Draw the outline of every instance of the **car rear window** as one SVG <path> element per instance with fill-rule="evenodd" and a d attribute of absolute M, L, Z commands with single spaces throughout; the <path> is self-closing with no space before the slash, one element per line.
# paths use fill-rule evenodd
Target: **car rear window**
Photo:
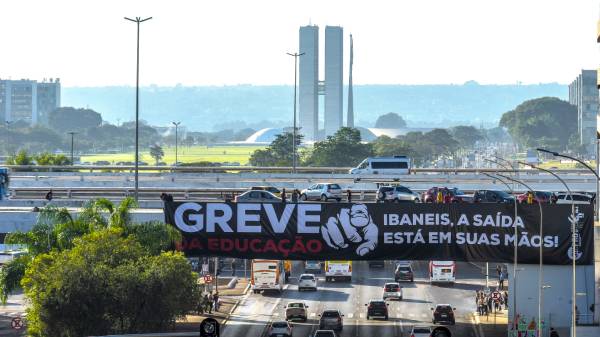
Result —
<path fill-rule="evenodd" d="M 435 309 L 440 312 L 448 312 L 452 311 L 452 308 L 449 306 L 439 306 Z"/>
<path fill-rule="evenodd" d="M 337 184 L 331 184 L 327 187 L 330 189 L 341 189 L 339 185 Z"/>
<path fill-rule="evenodd" d="M 320 331 L 322 332 L 317 332 L 315 335 L 315 337 L 331 337 L 335 335 L 331 332 L 327 331 Z"/>
<path fill-rule="evenodd" d="M 339 317 L 339 313 L 336 311 L 325 311 L 324 313 L 323 311 L 322 317 Z"/>
<path fill-rule="evenodd" d="M 304 307 L 302 303 L 291 303 L 287 305 L 289 306 L 287 307 L 292 308 L 302 308 Z"/>
<path fill-rule="evenodd" d="M 384 301 L 371 301 L 373 302 L 369 303 L 375 307 L 385 307 L 386 305 Z"/>
<path fill-rule="evenodd" d="M 314 280 L 314 277 L 310 275 L 304 275 L 299 278 L 302 280 Z"/>
<path fill-rule="evenodd" d="M 386 285 L 385 288 L 386 291 L 397 291 L 399 288 L 399 286 L 397 285 Z"/>
<path fill-rule="evenodd" d="M 410 267 L 406 267 L 408 266 L 404 267 L 398 267 L 398 271 L 405 272 L 409 272 L 411 271 Z"/>
<path fill-rule="evenodd" d="M 413 331 L 413 333 L 425 333 L 429 334 L 431 332 L 429 328 L 414 328 Z"/>
<path fill-rule="evenodd" d="M 275 328 L 285 328 L 287 327 L 287 323 L 285 322 L 275 322 L 271 325 Z"/>

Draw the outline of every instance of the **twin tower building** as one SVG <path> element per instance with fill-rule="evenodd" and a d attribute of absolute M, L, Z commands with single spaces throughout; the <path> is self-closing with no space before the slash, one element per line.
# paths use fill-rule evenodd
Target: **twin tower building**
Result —
<path fill-rule="evenodd" d="M 304 141 L 309 142 L 318 141 L 325 136 L 331 136 L 343 126 L 343 28 L 338 26 L 325 26 L 325 58 L 324 81 L 319 80 L 319 27 L 314 25 L 300 27 L 299 34 L 299 53 L 304 53 L 299 59 L 299 125 L 301 129 L 300 133 L 304 135 Z M 348 97 L 346 126 L 354 127 L 352 73 L 353 53 L 352 38 L 350 34 L 350 53 Z M 320 95 L 324 96 L 324 135 L 319 133 L 319 99 Z"/>

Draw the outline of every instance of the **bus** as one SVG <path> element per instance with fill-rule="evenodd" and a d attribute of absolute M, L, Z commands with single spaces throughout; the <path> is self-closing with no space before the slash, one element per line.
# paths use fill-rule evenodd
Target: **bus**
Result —
<path fill-rule="evenodd" d="M 456 263 L 453 261 L 430 261 L 429 265 L 430 283 L 448 283 L 452 284 L 455 282 L 456 270 Z"/>
<path fill-rule="evenodd" d="M 410 174 L 411 163 L 410 162 L 410 158 L 406 156 L 393 156 L 391 157 L 369 157 L 364 160 L 355 168 L 349 170 L 349 174 L 402 174 L 400 175 Z"/>
<path fill-rule="evenodd" d="M 350 282 L 352 277 L 352 261 L 341 261 L 325 261 L 325 270 L 326 282 L 333 281 L 338 279 L 345 280 Z"/>
<path fill-rule="evenodd" d="M 258 293 L 261 291 L 267 291 L 274 290 L 282 293 L 285 282 L 285 273 L 284 262 L 280 260 L 262 260 L 254 259 L 251 263 L 251 286 L 254 293 Z"/>

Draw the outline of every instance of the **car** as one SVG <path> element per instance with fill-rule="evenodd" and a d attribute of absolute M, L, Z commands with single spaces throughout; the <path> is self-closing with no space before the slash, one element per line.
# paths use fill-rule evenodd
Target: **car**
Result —
<path fill-rule="evenodd" d="M 396 282 L 403 281 L 407 281 L 414 282 L 414 273 L 412 268 L 412 264 L 410 262 L 406 263 L 401 263 L 397 264 L 394 274 L 394 278 Z"/>
<path fill-rule="evenodd" d="M 572 203 L 571 198 L 568 193 L 562 192 L 559 193 L 557 193 L 557 199 L 556 203 L 559 204 L 572 204 L 570 203 L 579 204 L 591 204 L 593 200 L 594 199 L 590 196 L 586 194 L 582 193 L 572 193 L 573 201 Z"/>
<path fill-rule="evenodd" d="M 267 191 L 247 191 L 235 197 L 235 202 L 244 203 L 256 202 L 269 203 L 281 203 L 282 199 Z"/>
<path fill-rule="evenodd" d="M 450 195 L 450 202 L 455 203 L 463 203 L 461 202 L 472 203 L 473 201 L 473 196 L 465 194 L 464 192 L 457 188 L 437 187 L 433 187 L 424 192 L 421 197 L 421 201 L 427 203 L 436 203 L 438 191 L 441 191 L 443 196 Z"/>
<path fill-rule="evenodd" d="M 337 336 L 334 330 L 316 330 L 312 337 L 337 337 Z"/>
<path fill-rule="evenodd" d="M 427 326 L 413 326 L 413 327 L 409 335 L 409 336 L 414 337 L 431 337 L 432 335 L 432 331 L 431 327 Z"/>
<path fill-rule="evenodd" d="M 313 271 L 319 273 L 321 272 L 321 263 L 320 261 L 312 260 L 307 260 L 309 261 L 305 261 L 305 271 Z"/>
<path fill-rule="evenodd" d="M 257 191 L 266 191 L 270 192 L 278 197 L 281 197 L 281 192 L 278 188 L 271 186 L 254 186 L 250 188 L 250 190 Z"/>
<path fill-rule="evenodd" d="M 309 307 L 303 302 L 291 302 L 287 304 L 285 311 L 286 320 L 299 319 L 303 321 L 306 321 L 308 316 L 308 309 Z"/>
<path fill-rule="evenodd" d="M 515 197 L 504 191 L 500 190 L 478 190 L 473 193 L 474 203 L 515 203 Z"/>
<path fill-rule="evenodd" d="M 374 317 L 379 317 L 385 319 L 383 320 L 388 320 L 389 316 L 388 315 L 388 306 L 389 304 L 385 302 L 385 300 L 372 299 L 364 306 L 367 306 L 367 320 Z"/>
<path fill-rule="evenodd" d="M 338 331 L 342 331 L 343 327 L 343 319 L 344 315 L 340 311 L 336 309 L 326 309 L 319 315 L 320 319 L 319 320 L 319 329 L 332 329 Z"/>
<path fill-rule="evenodd" d="M 399 284 L 400 283 L 394 282 L 389 282 L 384 284 L 382 297 L 384 300 L 393 299 L 402 300 L 403 296 L 402 289 Z"/>
<path fill-rule="evenodd" d="M 416 203 L 420 202 L 420 197 L 418 193 L 414 192 L 408 188 L 403 186 L 380 186 L 377 192 L 377 202 L 397 202 L 395 203 L 404 202 L 411 202 Z"/>
<path fill-rule="evenodd" d="M 269 337 L 291 337 L 293 336 L 292 331 L 292 327 L 290 323 L 286 321 L 273 321 L 269 327 L 268 334 Z"/>
<path fill-rule="evenodd" d="M 379 267 L 384 268 L 385 266 L 385 261 L 383 260 L 369 260 L 368 262 L 368 266 L 371 267 Z"/>
<path fill-rule="evenodd" d="M 301 274 L 299 278 L 298 285 L 298 290 L 301 291 L 304 289 L 311 289 L 315 291 L 317 290 L 317 279 L 314 274 Z"/>
<path fill-rule="evenodd" d="M 306 189 L 303 189 L 300 193 L 300 198 L 302 201 L 313 200 L 319 200 L 325 202 L 331 199 L 333 199 L 340 203 L 342 196 L 342 189 L 338 184 L 334 183 L 321 183 L 319 184 L 315 184 Z"/>
<path fill-rule="evenodd" d="M 454 312 L 457 308 L 453 308 L 450 304 L 438 304 L 435 308 L 431 307 L 432 313 L 432 320 L 433 324 L 437 324 L 439 322 L 448 323 L 454 326 L 455 322 L 455 317 Z"/>
<path fill-rule="evenodd" d="M 550 203 L 552 198 L 553 194 L 552 192 L 544 191 L 534 191 L 533 204 L 540 202 L 543 203 Z M 528 199 L 528 192 L 517 195 L 517 201 L 522 204 L 526 204 Z"/>

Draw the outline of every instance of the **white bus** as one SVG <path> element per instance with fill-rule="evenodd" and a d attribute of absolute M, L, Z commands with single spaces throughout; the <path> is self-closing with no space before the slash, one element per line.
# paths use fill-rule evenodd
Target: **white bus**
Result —
<path fill-rule="evenodd" d="M 333 281 L 337 279 L 341 279 L 350 282 L 352 277 L 352 261 L 342 261 L 338 260 L 336 261 L 325 261 L 325 270 L 326 282 Z"/>
<path fill-rule="evenodd" d="M 280 260 L 261 260 L 253 259 L 251 266 L 251 284 L 253 292 L 256 293 L 267 290 L 275 290 L 279 292 L 283 291 L 285 280 L 285 273 L 284 262 Z"/>
<path fill-rule="evenodd" d="M 410 160 L 407 156 L 394 156 L 392 157 L 369 157 L 364 160 L 355 168 L 350 169 L 349 174 L 355 174 L 410 174 L 411 165 Z"/>
<path fill-rule="evenodd" d="M 454 283 L 456 274 L 456 263 L 453 261 L 430 261 L 429 266 L 430 279 L 430 283 Z"/>

